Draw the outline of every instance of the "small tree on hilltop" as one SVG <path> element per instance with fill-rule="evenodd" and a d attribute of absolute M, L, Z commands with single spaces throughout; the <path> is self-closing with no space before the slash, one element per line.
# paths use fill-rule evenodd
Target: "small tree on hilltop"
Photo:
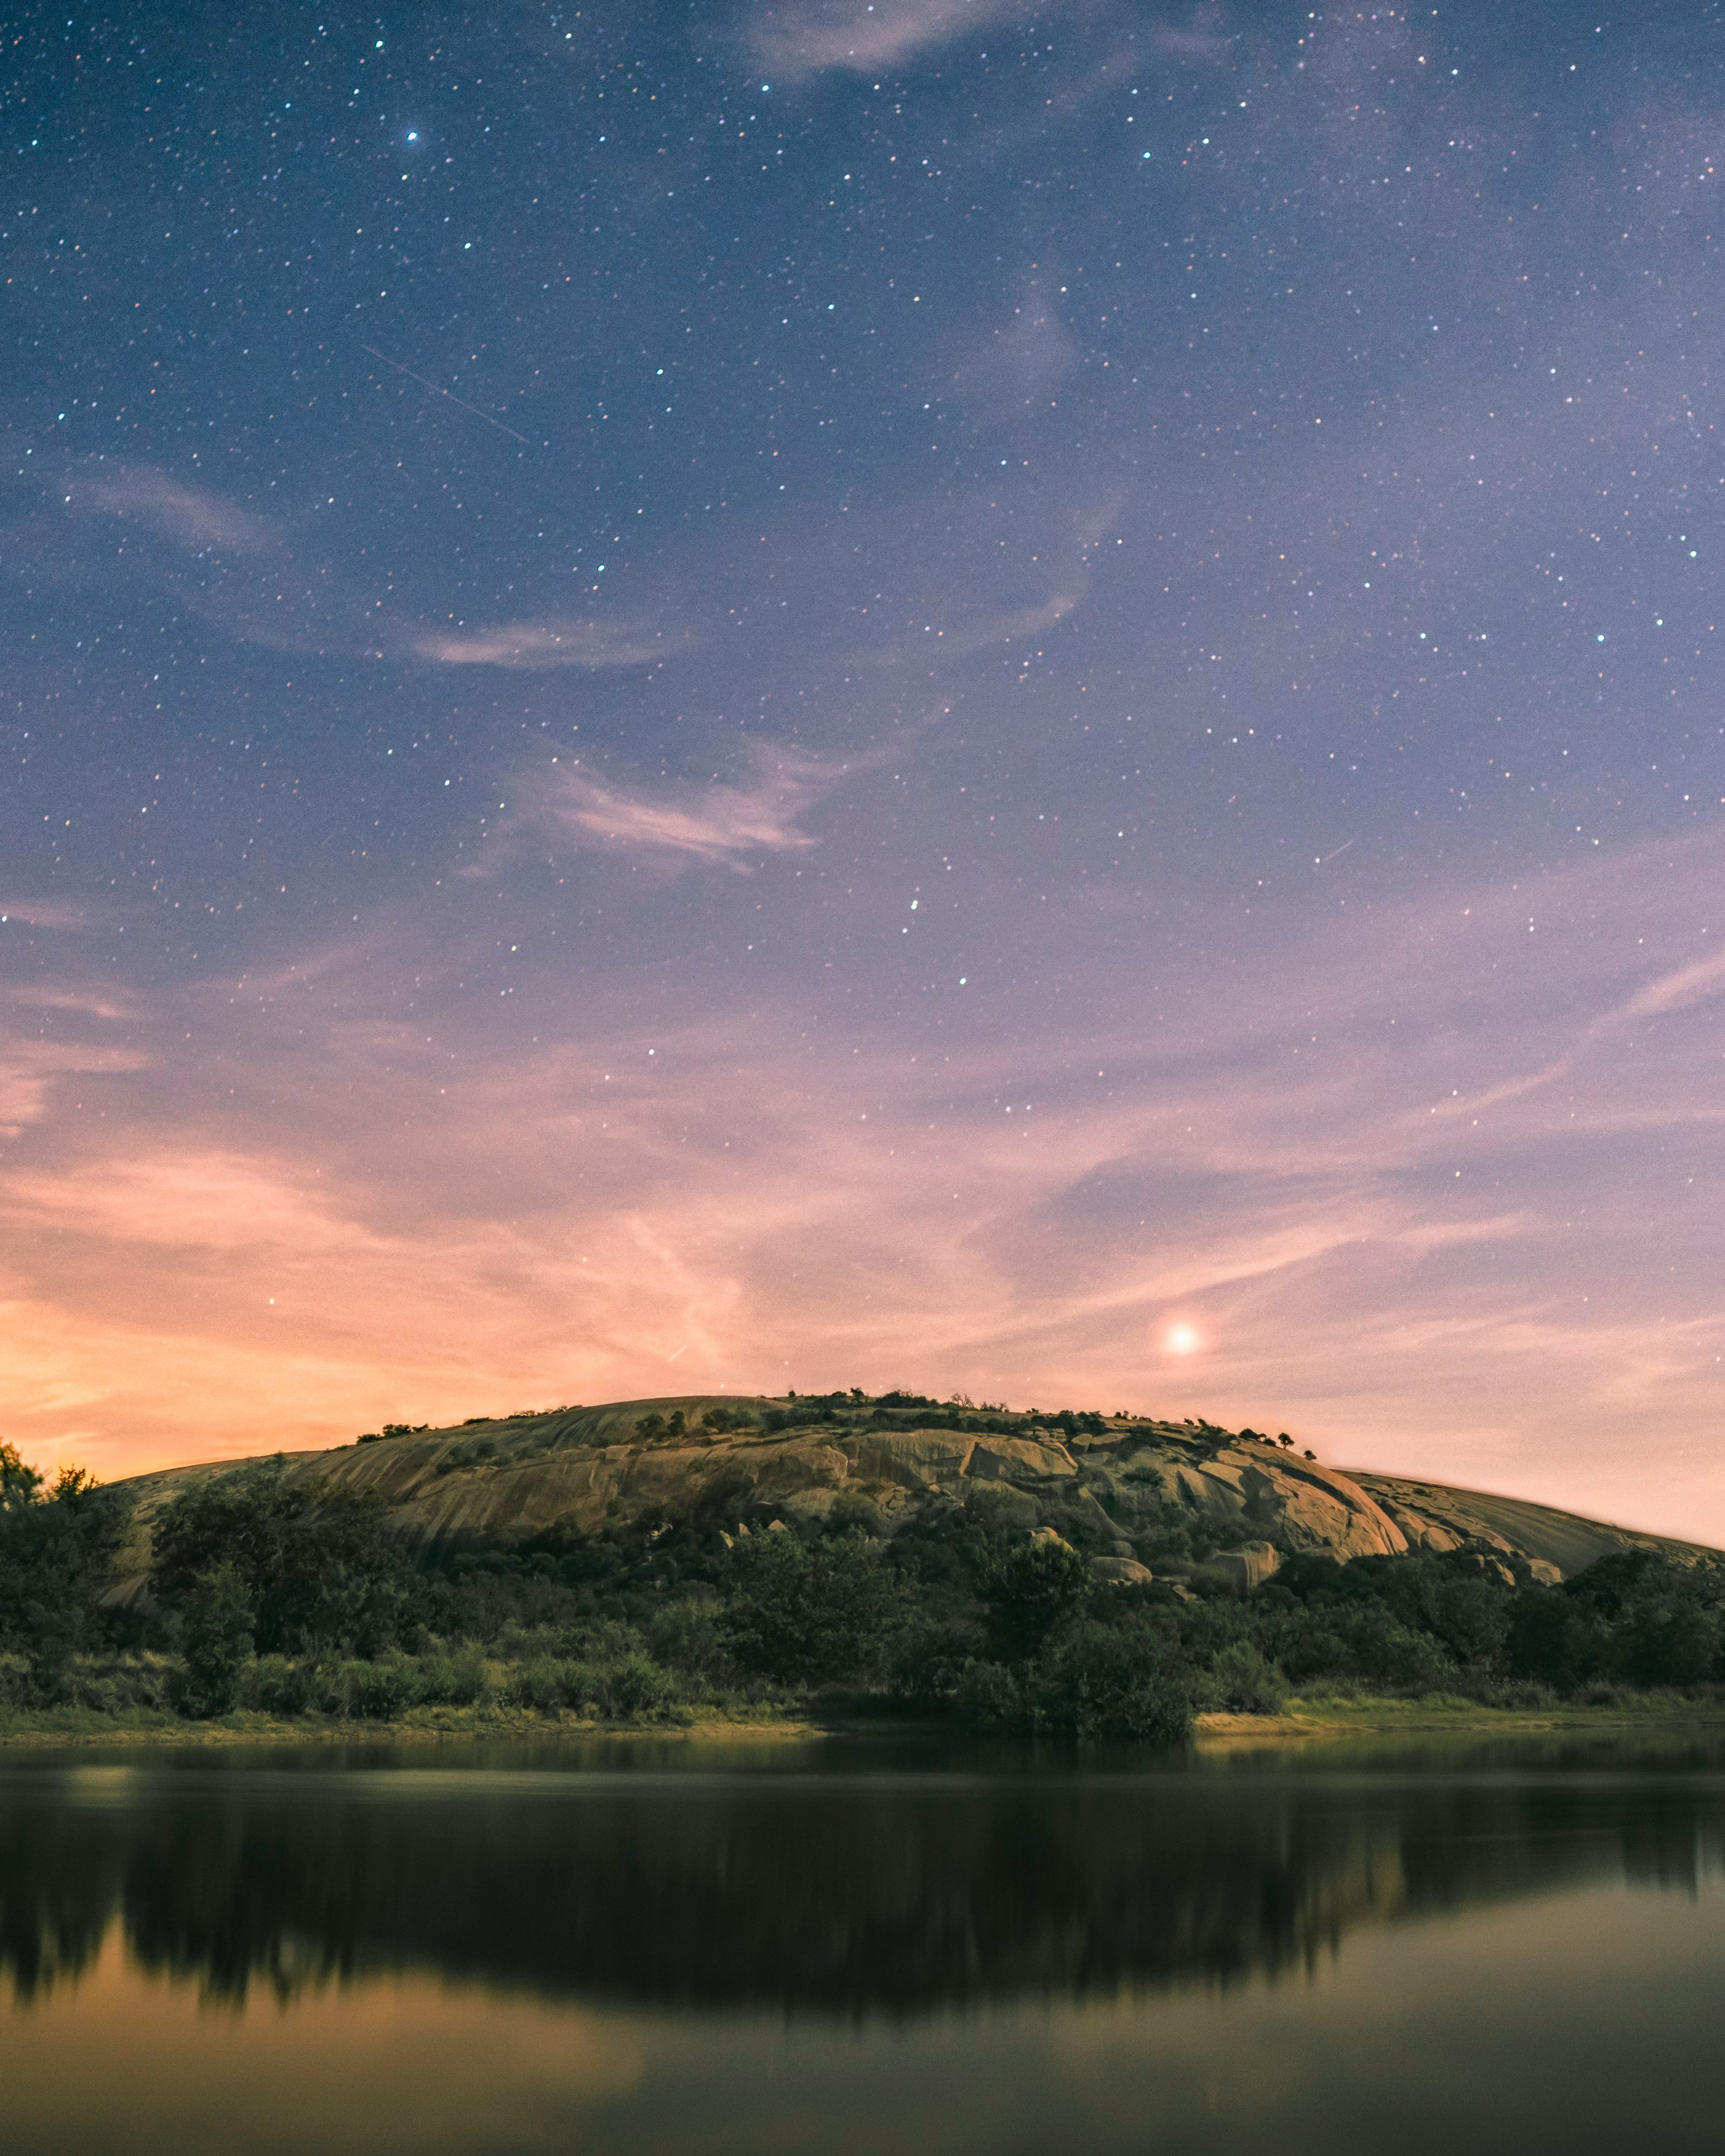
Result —
<path fill-rule="evenodd" d="M 0 1512 L 17 1513 L 35 1501 L 43 1480 L 40 1472 L 27 1464 L 13 1445 L 0 1441 Z"/>

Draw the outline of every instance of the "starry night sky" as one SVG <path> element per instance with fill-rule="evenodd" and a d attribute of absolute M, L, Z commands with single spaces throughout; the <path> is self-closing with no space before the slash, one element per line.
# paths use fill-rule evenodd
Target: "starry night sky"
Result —
<path fill-rule="evenodd" d="M 1414 1470 L 1723 1540 L 1725 597 L 1721 596 L 1725 28 L 1716 5 L 1648 0 L 1612 18 L 1556 0 L 1412 8 L 933 0 L 382 9 L 140 5 L 105 16 L 24 8 L 5 54 L 0 351 L 0 1286 L 5 1435 L 103 1473 L 569 1399 L 855 1384 L 1250 1420 L 1348 1464 Z"/>

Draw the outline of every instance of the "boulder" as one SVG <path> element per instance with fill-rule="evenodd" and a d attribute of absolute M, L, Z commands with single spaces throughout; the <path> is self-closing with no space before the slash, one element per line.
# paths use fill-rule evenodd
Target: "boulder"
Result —
<path fill-rule="evenodd" d="M 1234 1593 L 1244 1596 L 1256 1589 L 1278 1569 L 1281 1562 L 1280 1554 L 1268 1541 L 1252 1541 L 1232 1550 L 1218 1553 L 1210 1562 L 1211 1567 L 1224 1574 Z"/>
<path fill-rule="evenodd" d="M 1123 1585 L 1150 1584 L 1154 1577 L 1151 1569 L 1133 1558 L 1113 1557 L 1093 1557 L 1090 1561 L 1090 1569 L 1093 1577 L 1100 1582 Z"/>
<path fill-rule="evenodd" d="M 1016 1482 L 1042 1482 L 1076 1476 L 1077 1465 L 1064 1446 L 1056 1443 L 991 1436 L 976 1440 L 963 1471 L 975 1480 L 994 1479 Z"/>

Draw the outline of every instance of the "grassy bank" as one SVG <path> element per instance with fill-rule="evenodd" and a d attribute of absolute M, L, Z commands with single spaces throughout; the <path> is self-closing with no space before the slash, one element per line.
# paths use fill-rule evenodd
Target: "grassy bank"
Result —
<path fill-rule="evenodd" d="M 20 1698 L 19 1671 L 0 1657 L 0 1747 L 313 1745 L 373 1741 L 409 1745 L 487 1739 L 552 1740 L 650 1735 L 700 1742 L 750 1740 L 784 1743 L 839 1734 L 948 1738 L 963 1731 L 950 1717 L 915 1712 L 880 1689 L 723 1685 L 629 1654 L 606 1664 L 555 1655 L 518 1640 L 515 1656 L 485 1655 L 475 1649 L 374 1662 L 295 1663 L 266 1656 L 248 1671 L 243 1703 L 225 1715 L 188 1720 L 171 1705 L 177 1658 L 156 1653 L 82 1658 L 67 1675 L 68 1697 L 51 1705 Z M 1725 1729 L 1725 1688 L 1688 1691 L 1597 1686 L 1586 1698 L 1565 1700 L 1522 1685 L 1495 1701 L 1444 1691 L 1394 1696 L 1358 1690 L 1292 1696 L 1260 1712 L 1200 1711 L 1193 1721 L 1192 1740 L 1200 1752 L 1330 1744 L 1343 1739 Z"/>
<path fill-rule="evenodd" d="M 257 1657 L 241 1672 L 234 1708 L 221 1715 L 187 1717 L 176 1701 L 184 1676 L 181 1658 L 153 1651 L 77 1657 L 59 1676 L 57 1698 L 42 1700 L 21 1660 L 0 1656 L 0 1743 L 336 1742 L 376 1733 L 413 1741 L 457 1737 L 783 1728 L 807 1726 L 806 1695 L 762 1682 L 728 1682 L 655 1660 L 629 1635 L 606 1639 L 602 1629 L 585 1655 L 572 1654 L 562 1634 L 519 1632 L 490 1652 L 470 1642 L 418 1656 L 398 1654 L 378 1659 Z"/>
<path fill-rule="evenodd" d="M 1698 1696 L 1669 1691 L 1640 1692 L 1613 1686 L 1608 1695 L 1589 1700 L 1503 1705 L 1443 1692 L 1413 1697 L 1361 1695 L 1289 1698 L 1281 1712 L 1259 1715 L 1224 1712 L 1200 1713 L 1194 1720 L 1194 1741 L 1200 1749 L 1320 1744 L 1345 1738 L 1563 1733 L 1607 1733 L 1621 1729 L 1725 1729 L 1725 1698 L 1714 1687 Z"/>
<path fill-rule="evenodd" d="M 691 1741 L 794 1742 L 830 1732 L 826 1725 L 790 1713 L 770 1718 L 702 1711 L 674 1722 L 603 1721 L 499 1707 L 417 1709 L 388 1722 L 309 1715 L 286 1719 L 242 1711 L 211 1721 L 191 1722 L 165 1710 L 132 1709 L 113 1714 L 64 1707 L 0 1712 L 0 1749 L 52 1747 L 208 1748 L 289 1744 L 317 1746 L 377 1741 L 407 1745 L 496 1739 L 612 1738 L 649 1735 Z"/>

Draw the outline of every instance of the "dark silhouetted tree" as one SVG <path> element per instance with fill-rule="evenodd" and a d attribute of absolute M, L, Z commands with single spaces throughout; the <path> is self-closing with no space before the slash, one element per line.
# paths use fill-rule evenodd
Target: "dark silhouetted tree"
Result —
<path fill-rule="evenodd" d="M 1050 1536 L 1024 1543 L 990 1545 L 977 1558 L 973 1577 L 974 1590 L 983 1608 L 990 1655 L 1010 1665 L 1036 1656 L 1081 1608 L 1091 1591 L 1091 1578 L 1086 1560 L 1066 1542 Z"/>

